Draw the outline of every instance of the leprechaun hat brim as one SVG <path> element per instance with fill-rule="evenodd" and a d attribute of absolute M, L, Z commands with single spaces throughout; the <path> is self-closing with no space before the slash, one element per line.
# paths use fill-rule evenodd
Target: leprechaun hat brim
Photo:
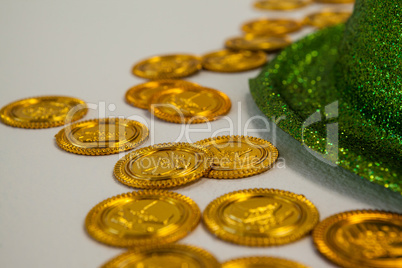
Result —
<path fill-rule="evenodd" d="M 325 29 L 312 34 L 283 50 L 273 61 L 266 65 L 258 77 L 250 80 L 250 91 L 257 105 L 265 115 L 273 120 L 279 127 L 299 141 L 306 145 L 318 156 L 329 162 L 334 163 L 362 177 L 396 192 L 402 193 L 402 167 L 401 163 L 402 141 L 401 136 L 394 131 L 389 131 L 374 121 L 365 117 L 364 114 L 355 109 L 351 109 L 351 105 L 345 99 L 343 89 L 337 87 L 336 81 L 340 78 L 337 65 L 340 55 L 339 49 L 344 36 L 345 26 L 339 25 L 334 27 Z"/>

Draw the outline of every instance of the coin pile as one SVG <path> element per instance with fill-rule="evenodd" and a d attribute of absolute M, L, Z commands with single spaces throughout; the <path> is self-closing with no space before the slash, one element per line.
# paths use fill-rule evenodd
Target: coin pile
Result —
<path fill-rule="evenodd" d="M 201 219 L 201 213 L 197 205 L 190 198 L 173 192 L 162 190 L 145 190 L 121 195 L 104 200 L 93 208 L 88 214 L 86 220 L 86 228 L 89 234 L 98 241 L 113 246 L 130 248 L 127 252 L 107 262 L 103 267 L 118 267 L 123 263 L 128 266 L 139 267 L 155 266 L 163 264 L 167 257 L 178 267 L 184 262 L 188 264 L 197 263 L 206 265 L 197 267 L 220 267 L 219 263 L 210 253 L 196 247 L 171 243 L 179 240 L 195 229 Z M 318 212 L 314 205 L 303 196 L 289 192 L 273 189 L 250 189 L 226 194 L 214 200 L 208 205 L 203 214 L 204 222 L 208 230 L 212 233 L 225 240 L 242 245 L 253 246 L 269 246 L 293 242 L 305 236 L 318 222 Z M 248 265 L 240 267 L 252 267 L 263 264 L 269 261 L 278 265 L 297 265 L 293 267 L 306 267 L 291 261 L 277 258 L 261 256 L 231 260 L 225 263 L 223 267 L 238 267 L 237 265 Z M 279 231 L 286 228 L 287 232 Z"/>
<path fill-rule="evenodd" d="M 195 83 L 182 80 L 166 79 L 168 80 L 157 80 L 144 83 L 130 88 L 126 93 L 125 98 L 128 103 L 138 108 L 147 109 L 155 116 L 166 121 L 176 123 L 202 123 L 215 120 L 229 112 L 231 107 L 231 102 L 228 96 L 222 92 L 214 89 L 203 87 Z"/>
<path fill-rule="evenodd" d="M 319 214 L 316 206 L 303 195 L 281 190 L 264 188 L 242 190 L 224 194 L 208 204 L 202 215 L 203 221 L 208 231 L 220 239 L 243 246 L 261 247 L 287 244 L 302 239 L 312 232 L 314 243 L 319 252 L 335 263 L 343 267 L 398 267 L 402 262 L 400 247 L 402 240 L 402 214 L 388 212 L 365 210 L 348 211 L 331 216 L 319 223 Z M 167 190 L 154 189 L 128 193 L 107 199 L 94 207 L 88 214 L 86 220 L 86 228 L 89 234 L 98 241 L 112 246 L 128 248 L 127 252 L 107 262 L 103 267 L 118 267 L 122 264 L 140 267 L 163 265 L 167 258 L 176 265 L 200 263 L 208 267 L 220 267 L 219 263 L 213 255 L 197 247 L 172 243 L 181 239 L 196 228 L 201 218 L 201 213 L 195 202 L 188 197 Z M 289 260 L 265 256 L 254 256 L 230 260 L 223 263 L 221 267 L 274 267 L 298 267 L 303 268 L 307 266 Z"/>
<path fill-rule="evenodd" d="M 291 19 L 274 19 L 266 18 L 249 21 L 242 25 L 243 36 L 234 37 L 226 40 L 225 45 L 228 49 L 235 50 L 263 51 L 268 52 L 276 52 L 291 44 L 290 38 L 287 34 L 301 30 L 303 26 L 312 26 L 318 28 L 322 28 L 332 26 L 346 21 L 350 16 L 352 12 L 328 9 L 321 12 L 310 14 L 303 20 L 299 21 Z M 307 6 L 313 2 L 310 0 L 262 0 L 255 2 L 254 7 L 263 10 L 290 10 Z M 324 0 L 319 2 L 335 4 L 340 3 L 351 3 L 355 0 Z"/>
<path fill-rule="evenodd" d="M 56 127 L 68 124 L 67 126 L 58 132 L 55 136 L 57 144 L 61 149 L 77 154 L 88 155 L 105 155 L 112 154 L 132 149 L 144 142 L 148 137 L 149 132 L 146 126 L 134 120 L 105 118 L 81 121 L 71 124 L 86 115 L 88 109 L 86 103 L 80 99 L 63 96 L 43 96 L 24 99 L 13 102 L 7 105 L 0 110 L 0 118 L 3 123 L 15 127 L 35 129 Z"/>
<path fill-rule="evenodd" d="M 139 149 L 128 154 L 119 160 L 116 164 L 114 170 L 114 176 L 120 182 L 126 185 L 136 188 L 148 189 L 153 188 L 168 188 L 180 186 L 189 183 L 193 182 L 203 177 L 222 179 L 233 179 L 251 176 L 268 170 L 278 158 L 278 150 L 270 143 L 262 139 L 246 136 L 222 136 L 199 141 L 194 144 L 186 143 L 171 143 L 159 144 Z"/>
<path fill-rule="evenodd" d="M 402 267 L 402 215 L 390 212 L 366 210 L 348 211 L 331 216 L 319 223 L 319 213 L 314 204 L 303 195 L 277 189 L 253 189 L 241 190 L 225 194 L 210 202 L 202 214 L 197 204 L 191 198 L 163 189 L 192 183 L 203 177 L 219 179 L 234 179 L 255 175 L 268 170 L 278 158 L 278 151 L 271 143 L 258 138 L 242 136 L 223 136 L 202 140 L 195 143 L 165 143 L 142 148 L 129 153 L 115 164 L 114 176 L 120 183 L 145 190 L 118 195 L 102 201 L 90 210 L 84 223 L 88 234 L 98 241 L 111 246 L 129 248 L 127 252 L 107 262 L 103 267 L 166 267 L 167 262 L 172 267 L 250 268 L 255 267 L 288 267 L 305 268 L 306 266 L 286 259 L 264 256 L 255 256 L 228 260 L 221 265 L 213 255 L 197 247 L 173 243 L 183 238 L 195 229 L 202 218 L 207 230 L 218 238 L 239 245 L 257 247 L 287 244 L 303 238 L 312 232 L 315 247 L 324 256 L 336 264 L 345 267 Z M 325 11 L 307 17 L 303 22 L 284 19 L 262 19 L 251 21 L 243 25 L 244 36 L 227 40 L 225 44 L 228 49 L 212 52 L 201 57 L 190 55 L 170 55 L 153 57 L 140 62 L 133 67 L 133 73 L 140 77 L 153 80 L 136 86 L 126 92 L 126 101 L 136 107 L 149 110 L 157 117 L 173 123 L 201 123 L 214 120 L 229 112 L 231 105 L 230 99 L 224 93 L 190 82 L 176 79 L 194 74 L 202 68 L 220 72 L 239 72 L 259 67 L 266 62 L 265 52 L 275 51 L 291 44 L 286 34 L 299 30 L 306 24 L 321 28 L 347 20 L 350 13 Z M 16 101 L 7 105 L 0 110 L 0 120 L 7 125 L 23 128 L 48 128 L 69 124 L 55 135 L 59 147 L 69 152 L 87 155 L 105 155 L 133 149 L 147 139 L 149 131 L 143 124 L 132 120 L 108 118 L 74 122 L 84 117 L 89 109 L 83 100 L 65 96 L 43 96 Z M 256 2 L 255 7 L 262 9 L 288 10 L 309 5 L 311 0 L 266 0 Z M 316 0 L 325 3 L 349 3 L 353 0 Z"/>
<path fill-rule="evenodd" d="M 133 66 L 132 73 L 135 75 L 144 78 L 154 80 L 183 78 L 197 73 L 202 68 L 210 71 L 221 72 L 238 72 L 245 71 L 257 68 L 265 64 L 267 60 L 266 55 L 262 52 L 275 52 L 287 46 L 292 42 L 287 34 L 298 31 L 305 25 L 314 26 L 318 28 L 326 27 L 346 21 L 351 13 L 344 11 L 334 11 L 328 10 L 324 12 L 311 14 L 302 21 L 298 21 L 290 19 L 269 19 L 265 18 L 251 21 L 246 23 L 241 27 L 245 35 L 228 39 L 225 43 L 226 49 L 216 51 L 205 54 L 202 57 L 188 54 L 167 55 L 155 56 L 141 61 Z M 311 0 L 286 0 L 282 1 L 272 0 L 266 0 L 262 1 L 257 1 L 254 6 L 259 9 L 272 10 L 289 10 L 302 7 L 311 3 Z M 354 1 L 348 0 L 324 0 L 319 2 L 332 3 L 348 3 Z M 128 101 L 130 104 L 134 101 Z"/>

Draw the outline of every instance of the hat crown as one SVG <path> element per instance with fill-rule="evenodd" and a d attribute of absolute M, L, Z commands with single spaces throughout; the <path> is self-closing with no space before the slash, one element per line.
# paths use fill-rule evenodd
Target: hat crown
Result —
<path fill-rule="evenodd" d="M 362 113 L 369 121 L 373 120 L 384 129 L 401 133 L 402 127 L 401 119 L 402 115 L 402 40 L 402 2 L 398 0 L 356 0 L 354 13 L 347 23 L 342 43 L 339 50 L 340 57 L 335 67 L 337 78 L 336 86 L 341 93 L 341 98 L 345 99 L 348 104 L 348 109 L 354 109 Z"/>

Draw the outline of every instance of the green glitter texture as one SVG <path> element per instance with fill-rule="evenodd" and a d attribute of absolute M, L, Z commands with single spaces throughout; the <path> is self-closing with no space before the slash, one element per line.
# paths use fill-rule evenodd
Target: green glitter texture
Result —
<path fill-rule="evenodd" d="M 320 154 L 326 159 L 362 177 L 396 192 L 402 193 L 402 160 L 401 113 L 402 95 L 401 58 L 399 38 L 402 34 L 401 7 L 396 0 L 357 0 L 353 15 L 346 25 L 340 25 L 317 32 L 293 44 L 284 50 L 271 62 L 263 70 L 257 78 L 250 80 L 250 89 L 257 106 L 270 118 L 286 117 L 277 121 L 277 125 L 298 140 Z M 330 151 L 337 144 L 331 144 L 338 134 L 338 151 Z M 315 123 L 307 124 L 314 114 L 320 118 Z M 336 123 L 338 128 L 335 134 L 331 129 Z"/>

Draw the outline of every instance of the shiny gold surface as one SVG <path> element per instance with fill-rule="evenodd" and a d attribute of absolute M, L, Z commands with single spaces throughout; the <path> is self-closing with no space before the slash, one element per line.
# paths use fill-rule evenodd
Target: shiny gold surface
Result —
<path fill-rule="evenodd" d="M 318 211 L 314 205 L 302 195 L 298 195 L 290 192 L 273 189 L 249 189 L 228 193 L 216 199 L 210 203 L 204 211 L 203 216 L 207 229 L 221 239 L 238 244 L 250 246 L 267 246 L 284 244 L 292 242 L 301 238 L 311 231 L 314 226 L 318 223 L 319 217 Z"/>
<path fill-rule="evenodd" d="M 266 63 L 267 59 L 266 55 L 261 51 L 254 51 L 242 50 L 238 51 L 232 50 L 221 50 L 214 52 L 210 53 L 203 56 L 202 63 L 203 68 L 211 71 L 220 72 L 240 72 L 249 70 L 257 68 L 261 66 Z"/>
<path fill-rule="evenodd" d="M 193 246 L 176 244 L 167 245 L 154 247 L 138 248 L 129 251 L 113 259 L 101 267 L 105 268 L 180 268 L 220 268 L 221 266 L 214 256 L 202 249 Z"/>
<path fill-rule="evenodd" d="M 322 221 L 314 230 L 313 235 L 315 245 L 319 251 L 321 253 L 330 260 L 343 267 L 365 267 L 369 268 L 380 267 L 394 268 L 395 267 L 402 267 L 402 215 L 394 213 L 379 211 L 361 210 L 357 210 L 336 214 Z"/>
<path fill-rule="evenodd" d="M 353 3 L 356 1 L 354 0 L 315 0 L 315 2 L 330 4 L 342 4 Z"/>
<path fill-rule="evenodd" d="M 36 97 L 19 100 L 11 103 L 3 107 L 0 111 L 0 118 L 2 122 L 8 125 L 16 127 L 37 129 L 40 128 L 47 128 L 60 126 L 80 119 L 87 113 L 87 107 L 85 102 L 79 99 L 63 96 L 42 96 L 40 97 Z"/>
<path fill-rule="evenodd" d="M 312 0 L 261 0 L 254 3 L 254 7 L 258 9 L 267 10 L 290 10 L 299 8 L 303 7 L 312 3 Z"/>
<path fill-rule="evenodd" d="M 250 257 L 234 259 L 226 262 L 222 264 L 222 268 L 309 268 L 303 265 L 296 262 L 285 259 L 272 257 L 258 256 Z"/>
<path fill-rule="evenodd" d="M 291 44 L 290 38 L 287 36 L 276 36 L 248 34 L 242 37 L 237 37 L 229 39 L 225 42 L 225 46 L 230 49 L 237 50 L 263 50 L 267 52 L 275 51 L 283 48 Z"/>
<path fill-rule="evenodd" d="M 325 11 L 323 12 L 315 13 L 310 15 L 306 17 L 304 23 L 318 28 L 323 28 L 346 22 L 348 20 L 352 13 L 347 11 Z"/>
<path fill-rule="evenodd" d="M 117 180 L 129 186 L 137 188 L 166 188 L 179 186 L 196 180 L 202 177 L 210 170 L 211 162 L 211 158 L 209 152 L 202 147 L 186 143 L 169 143 L 165 144 L 160 144 L 136 150 L 122 158 L 116 164 L 114 170 L 114 174 Z"/>
<path fill-rule="evenodd" d="M 135 192 L 119 195 L 105 200 L 94 207 L 87 215 L 85 224 L 87 231 L 92 237 L 100 242 L 113 246 L 120 247 L 125 247 L 149 245 L 159 245 L 174 242 L 184 237 L 198 225 L 200 218 L 200 211 L 197 205 L 190 198 L 173 192 L 158 190 L 147 190 L 143 191 Z"/>
<path fill-rule="evenodd" d="M 125 98 L 128 103 L 139 108 L 145 109 L 149 109 L 149 103 L 154 94 L 160 92 L 164 90 L 175 88 L 183 88 L 190 87 L 199 86 L 198 84 L 190 82 L 183 80 L 178 80 L 168 79 L 166 80 L 159 80 L 147 82 L 133 87 L 129 89 L 126 93 Z"/>
<path fill-rule="evenodd" d="M 188 76 L 193 74 L 197 72 L 201 69 L 201 59 L 197 56 L 182 54 L 184 55 L 170 55 L 156 56 L 142 61 L 138 63 L 133 67 L 132 71 L 134 75 L 144 78 L 151 79 L 162 79 L 179 78 Z"/>
<path fill-rule="evenodd" d="M 228 113 L 231 107 L 231 102 L 227 95 L 222 92 L 213 89 L 197 86 L 198 87 L 181 88 L 177 88 L 165 90 L 154 95 L 150 101 L 150 111 L 157 117 L 163 120 L 175 123 L 203 123 L 215 120 L 219 117 Z"/>
<path fill-rule="evenodd" d="M 278 157 L 278 150 L 270 142 L 258 138 L 247 136 L 221 136 L 214 138 L 209 138 L 195 143 L 206 148 L 213 155 L 212 170 L 206 175 L 211 178 L 226 179 L 232 179 L 250 176 L 261 173 L 269 169 Z"/>
<path fill-rule="evenodd" d="M 81 121 L 63 128 L 55 137 L 59 147 L 69 152 L 86 155 L 104 155 L 116 153 L 134 148 L 147 139 L 148 135 L 148 130 L 146 126 L 136 121 L 124 119 L 92 119 L 94 120 Z"/>
<path fill-rule="evenodd" d="M 280 35 L 294 32 L 299 30 L 302 28 L 303 24 L 295 20 L 287 19 L 260 19 L 245 23 L 242 27 L 242 30 L 246 33 L 260 34 L 271 35 Z"/>

